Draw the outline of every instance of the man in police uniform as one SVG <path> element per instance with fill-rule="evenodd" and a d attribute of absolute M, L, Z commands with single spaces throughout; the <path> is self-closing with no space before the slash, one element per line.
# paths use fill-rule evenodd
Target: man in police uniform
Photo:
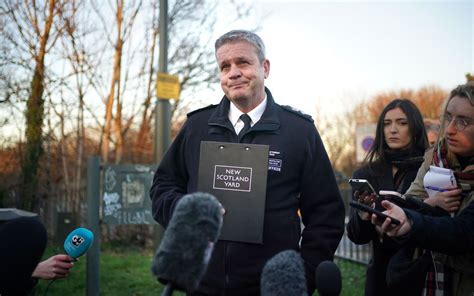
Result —
<path fill-rule="evenodd" d="M 327 154 L 311 117 L 276 103 L 264 83 L 270 72 L 270 62 L 265 56 L 264 44 L 258 35 L 248 31 L 236 30 L 224 34 L 215 43 L 216 57 L 220 73 L 220 82 L 225 95 L 220 103 L 189 113 L 187 121 L 169 149 L 156 172 L 151 190 L 153 216 L 164 228 L 168 224 L 177 201 L 185 194 L 195 192 L 197 188 L 200 147 L 200 141 L 211 141 L 270 145 L 263 239 L 263 245 L 224 241 L 217 242 L 206 273 L 195 295 L 260 295 L 260 275 L 265 262 L 282 250 L 290 249 L 299 250 L 305 262 L 308 291 L 310 296 L 315 288 L 315 269 L 321 261 L 333 259 L 334 253 L 343 234 L 344 220 L 344 207 Z M 305 228 L 301 234 L 300 221 L 297 213 L 299 208 Z"/>

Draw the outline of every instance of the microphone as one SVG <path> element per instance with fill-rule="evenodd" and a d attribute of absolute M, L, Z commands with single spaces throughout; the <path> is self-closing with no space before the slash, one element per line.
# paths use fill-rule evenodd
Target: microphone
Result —
<path fill-rule="evenodd" d="M 277 254 L 267 261 L 262 271 L 260 287 L 261 287 L 261 296 L 307 296 L 305 272 L 303 261 L 299 253 L 293 250 L 286 250 Z"/>
<path fill-rule="evenodd" d="M 64 242 L 64 249 L 67 254 L 73 258 L 76 259 L 86 253 L 89 249 L 93 243 L 94 237 L 93 233 L 89 230 L 85 228 L 77 228 L 70 233 L 66 238 Z"/>
<path fill-rule="evenodd" d="M 330 261 L 322 261 L 318 266 L 316 270 L 315 278 L 316 282 L 316 287 L 318 291 L 321 296 L 335 296 L 340 295 L 342 283 L 340 271 L 338 267 L 334 262 Z"/>
<path fill-rule="evenodd" d="M 174 289 L 189 292 L 196 290 L 207 268 L 213 249 L 215 243 L 219 236 L 222 224 L 222 206 L 214 196 L 206 193 L 198 192 L 181 197 L 178 202 L 158 248 L 153 261 L 151 270 L 160 282 L 167 285 L 162 295 L 171 295 Z"/>

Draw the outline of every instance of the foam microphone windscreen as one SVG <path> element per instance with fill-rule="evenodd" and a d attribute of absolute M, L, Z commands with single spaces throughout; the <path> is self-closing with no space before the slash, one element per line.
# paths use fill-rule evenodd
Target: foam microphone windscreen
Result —
<path fill-rule="evenodd" d="M 67 254 L 73 258 L 76 259 L 86 253 L 89 249 L 93 243 L 94 239 L 93 233 L 89 230 L 85 228 L 77 228 L 70 233 L 66 238 L 64 244 L 64 249 Z"/>
<path fill-rule="evenodd" d="M 286 250 L 277 254 L 267 261 L 263 269 L 261 277 L 261 296 L 307 296 L 306 282 L 304 264 L 300 254 L 293 250 Z"/>
<path fill-rule="evenodd" d="M 316 270 L 315 278 L 316 282 L 316 287 L 318 291 L 321 296 L 336 296 L 340 294 L 342 285 L 341 275 L 340 270 L 334 262 L 330 261 L 322 261 L 318 266 Z"/>
<path fill-rule="evenodd" d="M 197 288 L 205 272 L 212 253 L 213 247 L 219 236 L 222 223 L 222 206 L 215 197 L 209 194 L 199 192 L 183 196 L 178 202 L 155 255 L 152 267 L 152 272 L 162 283 L 171 284 L 173 289 L 191 292 Z"/>

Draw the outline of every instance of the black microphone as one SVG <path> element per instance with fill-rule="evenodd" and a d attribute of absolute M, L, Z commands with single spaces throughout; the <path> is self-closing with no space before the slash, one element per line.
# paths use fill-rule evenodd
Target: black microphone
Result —
<path fill-rule="evenodd" d="M 318 291 L 321 296 L 335 296 L 340 295 L 341 290 L 342 286 L 341 273 L 338 267 L 334 262 L 330 261 L 322 261 L 318 266 L 316 270 L 315 278 L 316 282 L 316 287 Z"/>
<path fill-rule="evenodd" d="M 293 250 L 286 250 L 277 254 L 267 261 L 262 271 L 261 280 L 261 296 L 307 296 L 305 272 L 303 261 L 299 253 Z"/>
<path fill-rule="evenodd" d="M 174 289 L 189 292 L 196 290 L 207 268 L 212 252 L 215 243 L 219 236 L 222 223 L 222 206 L 216 198 L 210 194 L 197 192 L 183 196 L 178 202 L 155 255 L 151 270 L 161 283 L 167 284 L 162 295 L 171 295 Z"/>

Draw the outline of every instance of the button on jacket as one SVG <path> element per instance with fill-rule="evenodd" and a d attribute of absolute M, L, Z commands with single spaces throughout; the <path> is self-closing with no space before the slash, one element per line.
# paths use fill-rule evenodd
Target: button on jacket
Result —
<path fill-rule="evenodd" d="M 330 163 L 319 135 L 311 118 L 288 107 L 276 104 L 267 88 L 267 106 L 260 120 L 253 125 L 242 137 L 241 142 L 245 143 L 269 145 L 269 165 L 267 185 L 263 239 L 263 244 L 254 244 L 220 241 L 216 244 L 206 273 L 199 288 L 201 292 L 218 295 L 232 295 L 231 291 L 236 291 L 244 289 L 258 290 L 261 271 L 266 261 L 279 252 L 288 249 L 300 250 L 305 263 L 307 282 L 311 293 L 314 289 L 314 270 L 321 261 L 332 260 L 336 249 L 344 231 L 344 207 Z M 156 172 L 151 190 L 152 210 L 155 220 L 165 227 L 169 222 L 176 203 L 185 194 L 195 192 L 197 188 L 200 148 L 200 141 L 239 142 L 238 137 L 228 118 L 230 101 L 224 96 L 220 104 L 204 108 L 190 113 L 186 122 L 162 160 Z M 297 212 L 300 208 L 305 227 L 301 234 L 300 220 Z"/>

